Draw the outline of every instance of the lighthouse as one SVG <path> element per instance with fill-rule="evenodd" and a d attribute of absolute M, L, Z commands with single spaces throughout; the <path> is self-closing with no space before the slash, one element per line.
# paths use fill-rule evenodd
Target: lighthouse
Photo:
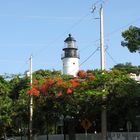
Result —
<path fill-rule="evenodd" d="M 77 73 L 79 70 L 79 57 L 78 50 L 76 46 L 76 41 L 71 35 L 70 33 L 69 36 L 64 40 L 65 46 L 63 49 L 63 53 L 61 58 L 63 63 L 63 74 L 71 75 L 75 77 L 76 77 Z"/>

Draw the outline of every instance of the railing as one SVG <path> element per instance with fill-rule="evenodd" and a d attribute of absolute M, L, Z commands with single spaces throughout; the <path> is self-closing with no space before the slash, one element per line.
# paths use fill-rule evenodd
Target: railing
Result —
<path fill-rule="evenodd" d="M 66 58 L 80 58 L 80 57 L 79 53 L 72 55 L 68 54 L 70 55 L 67 55 L 63 53 L 62 55 L 61 53 L 61 59 Z"/>
<path fill-rule="evenodd" d="M 128 132 L 130 133 L 126 132 L 109 132 L 107 135 L 107 140 L 140 140 L 140 132 Z M 101 133 L 96 133 L 98 134 L 76 134 L 75 136 L 76 140 L 101 140 Z M 62 134 L 59 134 L 55 135 L 48 135 L 48 138 L 47 135 L 34 136 L 34 140 L 64 140 L 64 135 Z M 27 136 L 23 136 L 22 139 L 23 140 L 28 140 Z M 21 140 L 21 137 L 15 137 L 16 140 Z M 66 136 L 66 140 L 69 140 L 69 136 L 67 134 Z"/>

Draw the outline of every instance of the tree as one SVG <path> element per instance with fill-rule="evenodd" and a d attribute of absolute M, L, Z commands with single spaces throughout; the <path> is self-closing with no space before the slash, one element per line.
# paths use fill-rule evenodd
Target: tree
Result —
<path fill-rule="evenodd" d="M 33 78 L 37 80 L 41 79 L 52 76 L 60 76 L 61 74 L 61 72 L 60 71 L 52 70 L 54 71 L 40 69 L 40 70 L 35 71 L 33 74 Z"/>
<path fill-rule="evenodd" d="M 12 101 L 9 96 L 10 87 L 9 86 L 8 82 L 3 79 L 5 78 L 0 77 L 0 136 L 6 137 L 4 136 L 6 136 L 6 132 L 9 127 L 11 126 L 12 120 L 11 118 L 12 114 L 13 107 L 12 106 Z"/>
<path fill-rule="evenodd" d="M 29 115 L 28 114 L 29 111 L 28 110 L 29 97 L 26 92 L 29 87 L 29 82 L 30 84 L 28 77 L 24 76 L 26 77 L 20 77 L 19 75 L 15 75 L 12 79 L 9 80 L 11 81 L 8 81 L 10 87 L 9 96 L 12 101 L 12 106 L 13 108 L 11 118 L 12 119 L 11 128 L 9 128 L 10 134 L 9 132 L 10 137 L 12 135 L 20 135 L 18 134 L 23 133 L 23 129 L 25 129 L 25 127 L 27 132 L 28 123 L 29 119 L 28 118 Z"/>
<path fill-rule="evenodd" d="M 128 49 L 131 53 L 139 51 L 137 52 L 140 52 L 140 28 L 139 28 L 135 26 L 130 26 L 129 29 L 123 32 L 122 31 L 122 36 L 124 39 L 125 40 L 121 42 L 121 44 L 123 47 L 127 47 Z"/>
<path fill-rule="evenodd" d="M 63 114 L 63 121 L 65 121 L 65 131 L 66 133 L 70 132 L 74 134 L 74 131 L 79 132 L 85 132 L 81 125 L 81 120 L 88 119 L 93 124 L 88 131 L 93 133 L 95 130 L 100 133 L 101 129 L 101 120 L 100 116 L 102 105 L 107 105 L 108 121 L 108 125 L 109 131 L 119 131 L 119 128 L 125 126 L 124 121 L 128 120 L 133 122 L 133 126 L 137 124 L 134 121 L 134 116 L 138 115 L 139 111 L 139 105 L 138 94 L 140 90 L 139 85 L 136 81 L 132 80 L 127 73 L 126 71 L 113 69 L 110 71 L 90 70 L 86 71 L 80 70 L 77 77 L 73 77 L 62 75 L 58 72 L 45 71 L 41 70 L 37 75 L 33 74 L 33 84 L 31 89 L 29 80 L 25 77 L 20 78 L 16 77 L 8 82 L 9 86 L 5 86 L 6 88 L 1 88 L 3 93 L 7 93 L 9 100 L 5 103 L 9 106 L 8 108 L 12 109 L 12 114 L 9 113 L 10 122 L 13 130 L 10 134 L 15 134 L 19 135 L 18 130 L 22 128 L 27 128 L 29 117 L 29 109 L 28 111 L 29 103 L 29 98 L 28 94 L 33 94 L 34 102 L 33 107 L 34 111 L 33 116 L 33 134 L 44 134 L 49 133 L 53 134 L 57 132 L 56 125 L 60 120 Z M 102 95 L 106 95 L 106 100 L 102 101 Z M 117 117 L 116 121 L 114 121 L 110 118 Z M 7 92 L 7 87 L 11 87 Z M 2 80 L 1 84 L 2 83 L 7 82 Z M 133 111 L 133 114 L 130 113 Z M 10 106 L 8 105 L 10 102 Z"/>
<path fill-rule="evenodd" d="M 35 109 L 34 114 L 35 112 L 35 118 L 38 118 L 36 122 L 35 121 L 36 128 L 37 128 L 38 124 L 36 123 L 40 123 L 45 129 L 45 125 L 44 121 L 47 122 L 47 125 L 51 125 L 53 121 L 54 123 L 58 121 L 61 115 L 63 115 L 66 122 L 67 117 L 69 117 L 69 121 L 75 120 L 79 114 L 80 113 L 78 112 L 83 113 L 83 109 L 82 109 L 78 107 L 82 102 L 80 103 L 81 100 L 85 101 L 89 92 L 89 97 L 90 95 L 90 90 L 85 93 L 84 92 L 84 87 L 88 86 L 86 81 L 90 81 L 94 79 L 94 77 L 91 73 L 87 73 L 83 71 L 80 71 L 77 78 L 70 78 L 65 76 L 63 77 L 51 75 L 52 76 L 39 80 L 34 80 L 33 87 L 27 93 L 35 95 L 34 100 Z M 73 132 L 74 130 L 75 125 L 76 124 L 72 125 L 72 121 L 71 123 L 67 123 L 67 130 L 71 129 L 72 130 L 67 132 Z M 80 94 L 79 93 L 78 89 L 82 91 L 80 98 L 78 98 Z M 40 114 L 42 111 L 44 115 L 40 119 Z M 80 88 L 80 83 L 83 83 L 83 89 L 82 86 Z M 87 115 L 87 107 L 85 111 Z M 41 128 L 40 128 L 35 130 L 41 130 Z M 82 107 L 85 107 L 84 103 Z M 87 104 L 88 102 L 90 100 L 87 100 Z M 86 117 L 84 113 L 84 116 L 82 117 Z"/>
<path fill-rule="evenodd" d="M 91 122 L 95 121 L 94 122 L 99 125 L 91 127 L 91 133 L 94 130 L 100 131 L 101 122 L 100 118 L 101 108 L 104 103 L 107 107 L 107 110 L 109 113 L 108 119 L 115 115 L 115 113 L 118 113 L 118 118 L 122 118 L 117 120 L 119 122 L 113 122 L 108 120 L 109 130 L 114 130 L 113 126 L 117 124 L 121 125 L 116 127 L 116 130 L 119 130 L 120 126 L 125 125 L 121 122 L 124 122 L 127 116 L 130 112 L 129 110 L 130 108 L 128 101 L 131 102 L 132 97 L 137 97 L 139 92 L 139 87 L 136 81 L 132 80 L 127 73 L 115 69 L 111 71 L 97 71 L 99 70 L 85 72 L 81 70 L 76 78 L 68 78 L 64 79 L 59 76 L 48 77 L 44 79 L 34 81 L 33 88 L 27 92 L 34 95 L 35 103 L 35 109 L 37 121 L 36 125 L 37 127 L 40 119 L 41 126 L 46 127 L 43 123 L 44 121 L 51 125 L 52 120 L 58 120 L 61 115 L 73 117 L 76 122 L 81 123 L 77 120 L 82 120 L 88 118 Z M 102 95 L 106 95 L 107 99 L 104 101 L 102 101 Z M 121 111 L 123 112 L 124 108 L 128 112 L 122 114 Z M 43 118 L 40 115 L 42 111 L 44 115 Z M 119 103 L 123 106 L 117 107 Z M 121 102 L 127 98 L 127 101 Z M 76 123 L 72 126 L 76 127 Z M 50 117 L 50 113 L 51 115 L 53 117 Z M 133 111 L 133 106 L 132 109 Z M 133 117 L 129 118 L 130 119 Z"/>
<path fill-rule="evenodd" d="M 140 66 L 134 66 L 130 63 L 126 62 L 128 63 L 122 64 L 122 63 L 115 65 L 112 69 L 112 70 L 115 69 L 125 72 L 129 74 L 132 73 L 136 73 L 134 74 L 139 75 L 140 73 Z"/>
<path fill-rule="evenodd" d="M 133 126 L 137 126 L 136 125 L 135 120 L 136 114 L 138 114 L 139 110 L 139 95 L 140 87 L 138 83 L 134 80 L 129 77 L 129 75 L 123 75 L 125 74 L 118 76 L 117 76 L 115 80 L 110 84 L 109 94 L 106 96 L 108 96 L 107 100 L 108 112 L 108 130 L 111 131 L 119 131 L 124 130 L 122 131 L 127 131 L 126 127 L 126 123 L 127 121 L 131 121 Z M 133 127 L 132 131 L 137 130 Z M 116 119 L 111 119 L 111 118 L 115 118 Z"/>

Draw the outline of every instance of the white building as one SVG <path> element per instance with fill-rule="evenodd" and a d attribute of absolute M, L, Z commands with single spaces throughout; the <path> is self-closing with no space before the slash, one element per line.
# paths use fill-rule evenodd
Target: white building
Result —
<path fill-rule="evenodd" d="M 69 34 L 69 38 L 68 36 L 64 41 L 65 43 L 65 47 L 63 49 L 63 53 L 61 58 L 63 63 L 63 74 L 66 74 L 71 75 L 75 77 L 76 77 L 77 73 L 79 70 L 79 55 L 77 51 L 78 51 L 78 50 L 76 46 L 76 40 L 70 35 L 72 34 Z"/>
<path fill-rule="evenodd" d="M 137 76 L 135 73 L 130 73 L 130 78 L 131 78 L 139 82 L 140 82 L 140 75 Z"/>

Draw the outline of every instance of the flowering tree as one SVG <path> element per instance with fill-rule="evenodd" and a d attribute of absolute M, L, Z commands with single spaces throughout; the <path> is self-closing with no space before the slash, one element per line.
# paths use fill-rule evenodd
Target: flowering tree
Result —
<path fill-rule="evenodd" d="M 55 121 L 50 120 L 55 118 L 56 120 L 57 121 L 61 115 L 66 116 L 76 116 L 78 112 L 79 112 L 77 107 L 81 105 L 79 105 L 79 100 L 83 100 L 84 94 L 81 93 L 81 98 L 77 97 L 79 96 L 79 91 L 85 90 L 82 84 L 92 81 L 93 79 L 94 81 L 94 76 L 92 73 L 88 73 L 84 71 L 79 71 L 77 77 L 69 78 L 58 76 L 53 76 L 49 77 L 39 80 L 33 80 L 33 84 L 31 89 L 29 89 L 27 93 L 30 94 L 34 95 L 34 100 L 35 112 L 39 111 L 39 110 L 43 111 L 44 117 L 44 121 L 43 119 L 42 123 L 45 121 L 53 122 Z M 49 116 L 54 116 L 54 118 Z M 36 118 L 37 120 L 37 116 L 33 118 Z"/>
<path fill-rule="evenodd" d="M 100 123 L 101 125 L 100 118 L 101 108 L 102 104 L 107 104 L 107 110 L 111 113 L 107 116 L 111 116 L 112 113 L 115 106 L 121 98 L 132 97 L 137 96 L 138 92 L 138 84 L 125 73 L 114 69 L 111 71 L 97 71 L 99 70 L 91 71 L 86 72 L 82 70 L 78 72 L 77 77 L 69 78 L 64 78 L 61 76 L 54 76 L 49 77 L 39 80 L 34 80 L 32 88 L 28 90 L 28 94 L 34 94 L 34 103 L 35 117 L 34 117 L 37 121 L 34 122 L 37 127 L 39 126 L 38 123 L 45 128 L 47 124 L 52 125 L 59 120 L 60 116 L 63 115 L 64 117 L 69 116 L 76 119 L 77 117 L 77 122 L 86 118 L 87 118 L 98 123 L 97 129 L 100 131 Z M 101 96 L 105 94 L 107 98 L 103 102 Z M 118 100 L 116 103 L 111 101 Z M 40 128 L 36 130 L 41 130 Z M 42 116 L 39 114 L 43 114 Z M 44 119 L 39 118 L 42 117 Z M 126 104 L 123 105 L 126 106 Z"/>
<path fill-rule="evenodd" d="M 82 120 L 88 119 L 92 122 L 94 122 L 88 131 L 92 132 L 96 129 L 97 132 L 100 131 L 101 117 L 101 107 L 104 103 L 107 107 L 108 131 L 115 131 L 113 126 L 115 126 L 116 132 L 120 127 L 125 126 L 124 122 L 127 120 L 133 122 L 133 126 L 137 125 L 134 121 L 135 116 L 139 115 L 139 109 L 140 103 L 139 98 L 139 84 L 135 81 L 130 78 L 128 74 L 122 71 L 114 69 L 110 71 L 106 71 L 92 70 L 86 71 L 80 70 L 77 75 L 77 77 L 73 77 L 59 74 L 61 72 L 54 72 L 40 70 L 33 74 L 33 84 L 31 89 L 27 77 L 21 78 L 17 77 L 8 81 L 1 80 L 1 112 L 5 111 L 4 112 L 5 114 L 1 113 L 0 115 L 1 121 L 5 117 L 5 122 L 6 126 L 4 126 L 8 131 L 10 130 L 9 134 L 19 134 L 19 128 L 27 128 L 28 124 L 29 116 L 28 112 L 29 102 L 29 97 L 28 95 L 32 94 L 34 99 L 33 128 L 34 133 L 38 134 L 42 134 L 51 133 L 55 133 L 55 129 L 56 123 L 60 121 L 60 117 L 61 118 L 66 121 L 66 129 L 69 125 L 76 126 L 76 132 L 81 132 L 85 130 L 80 125 Z M 103 102 L 101 96 L 105 94 L 107 98 Z M 71 121 L 69 124 L 67 119 L 75 121 L 73 125 Z M 115 121 L 110 118 L 118 117 Z M 10 128 L 12 128 L 12 133 Z M 68 131 L 67 129 L 64 130 Z"/>

